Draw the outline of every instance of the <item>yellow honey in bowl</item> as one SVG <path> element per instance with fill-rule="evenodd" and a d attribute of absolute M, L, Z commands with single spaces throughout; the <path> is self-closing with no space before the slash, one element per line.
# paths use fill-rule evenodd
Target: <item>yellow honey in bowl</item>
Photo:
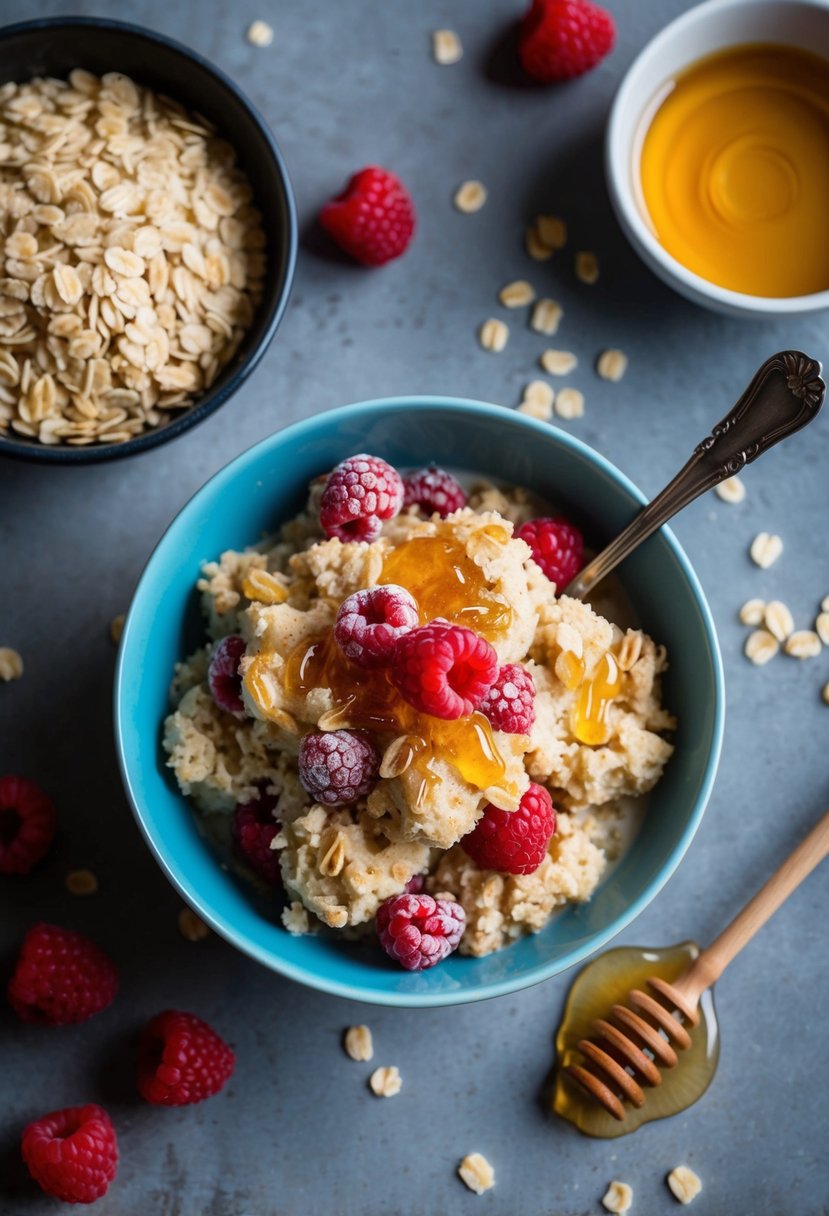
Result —
<path fill-rule="evenodd" d="M 764 297 L 793 297 L 829 290 L 829 60 L 790 46 L 759 44 L 737 46 L 702 59 L 667 83 L 643 137 L 639 175 L 644 209 L 661 244 L 681 264 L 710 282 L 737 292 Z"/>

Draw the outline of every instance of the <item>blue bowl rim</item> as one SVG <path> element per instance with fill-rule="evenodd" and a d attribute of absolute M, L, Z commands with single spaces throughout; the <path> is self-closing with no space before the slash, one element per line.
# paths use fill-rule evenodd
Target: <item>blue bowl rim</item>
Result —
<path fill-rule="evenodd" d="M 267 350 L 285 313 L 293 285 L 298 247 L 298 223 L 294 192 L 283 154 L 266 120 L 232 78 L 201 54 L 164 34 L 133 23 L 109 18 L 66 14 L 0 26 L 0 43 L 11 36 L 70 27 L 112 30 L 162 45 L 194 63 L 218 80 L 239 103 L 259 130 L 276 164 L 283 188 L 288 229 L 283 236 L 285 266 L 282 281 L 270 305 L 263 333 L 237 370 L 219 390 L 208 389 L 194 406 L 180 413 L 164 426 L 119 444 L 73 448 L 62 446 L 46 446 L 0 436 L 0 455 L 42 464 L 96 464 L 143 453 L 176 438 L 205 419 L 234 395 L 257 366 Z"/>
<path fill-rule="evenodd" d="M 695 571 L 673 532 L 666 526 L 659 530 L 687 580 L 701 616 L 710 653 L 716 692 L 711 744 L 698 796 L 683 832 L 659 872 L 636 899 L 602 931 L 564 956 L 532 969 L 526 976 L 498 981 L 470 991 L 410 993 L 377 991 L 331 980 L 308 968 L 288 963 L 244 937 L 212 913 L 147 828 L 131 782 L 121 734 L 121 707 L 124 662 L 133 614 L 159 552 L 184 516 L 234 477 L 241 466 L 255 460 L 263 450 L 286 438 L 300 439 L 318 426 L 320 419 L 336 423 L 405 407 L 408 411 L 440 408 L 463 414 L 481 415 L 548 437 L 551 431 L 562 445 L 592 463 L 643 506 L 648 500 L 639 488 L 599 452 L 565 431 L 493 404 L 463 398 L 415 395 L 369 399 L 328 410 L 284 427 L 239 454 L 209 478 L 182 507 L 155 546 L 138 581 L 123 628 L 115 672 L 113 714 L 116 747 L 122 779 L 136 821 L 155 858 L 175 889 L 209 926 L 231 944 L 273 971 L 319 991 L 365 1003 L 394 1007 L 439 1007 L 477 1002 L 527 989 L 568 969 L 597 952 L 624 929 L 648 906 L 674 873 L 688 849 L 700 825 L 715 779 L 723 740 L 725 708 L 725 680 L 719 644 L 711 612 Z"/>

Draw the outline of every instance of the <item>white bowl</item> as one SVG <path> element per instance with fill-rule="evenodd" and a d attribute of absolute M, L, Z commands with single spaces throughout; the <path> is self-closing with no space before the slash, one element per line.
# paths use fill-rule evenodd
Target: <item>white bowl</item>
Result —
<path fill-rule="evenodd" d="M 652 230 L 641 193 L 639 167 L 642 145 L 650 115 L 662 99 L 661 86 L 703 57 L 735 45 L 751 43 L 775 43 L 799 48 L 829 58 L 829 0 L 707 0 L 668 25 L 643 49 L 623 79 L 612 108 L 606 137 L 605 166 L 611 200 L 622 228 L 645 264 L 669 285 L 689 299 L 715 310 L 737 316 L 768 317 L 812 312 L 829 307 L 829 290 L 795 297 L 759 297 L 720 287 L 686 268 L 665 249 Z"/>

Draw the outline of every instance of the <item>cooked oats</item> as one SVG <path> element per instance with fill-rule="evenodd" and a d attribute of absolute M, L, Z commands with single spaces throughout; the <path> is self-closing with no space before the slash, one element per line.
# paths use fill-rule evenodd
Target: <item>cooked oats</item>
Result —
<path fill-rule="evenodd" d="M 22 676 L 24 668 L 22 657 L 15 649 L 8 647 L 2 647 L 0 650 L 0 680 L 6 682 L 10 682 L 18 679 Z"/>
<path fill-rule="evenodd" d="M 370 1061 L 374 1054 L 372 1033 L 365 1024 L 348 1027 L 344 1037 L 344 1048 L 347 1054 L 352 1060 L 360 1062 Z"/>
<path fill-rule="evenodd" d="M 92 895 L 97 892 L 99 885 L 97 877 L 91 870 L 84 868 L 71 871 L 65 876 L 65 885 L 68 892 L 73 895 L 80 897 Z"/>
<path fill-rule="evenodd" d="M 573 420 L 584 415 L 584 396 L 579 390 L 569 387 L 560 389 L 556 396 L 554 407 L 556 415 L 566 420 Z"/>
<path fill-rule="evenodd" d="M 563 315 L 563 309 L 559 303 L 551 299 L 543 298 L 537 301 L 533 310 L 530 322 L 531 328 L 536 332 L 549 336 L 556 334 Z"/>
<path fill-rule="evenodd" d="M 764 619 L 766 629 L 775 637 L 778 642 L 784 642 L 794 630 L 794 622 L 791 612 L 783 602 L 775 600 L 768 603 L 765 608 Z"/>
<path fill-rule="evenodd" d="M 559 217 L 551 215 L 538 215 L 536 219 L 536 231 L 543 244 L 553 250 L 558 250 L 564 247 L 567 241 L 567 227 L 565 221 Z"/>
<path fill-rule="evenodd" d="M 479 334 L 480 345 L 489 352 L 500 353 L 505 347 L 509 337 L 509 328 L 502 320 L 495 318 L 490 318 L 480 327 Z"/>
<path fill-rule="evenodd" d="M 613 1213 L 623 1213 L 628 1211 L 632 1205 L 633 1191 L 629 1184 L 615 1180 L 610 1183 L 607 1191 L 602 1199 L 602 1203 L 606 1210 Z"/>
<path fill-rule="evenodd" d="M 822 643 L 829 646 L 829 611 L 822 611 L 817 617 L 815 623 L 815 630 Z"/>
<path fill-rule="evenodd" d="M 464 1157 L 459 1164 L 457 1173 L 468 1189 L 479 1195 L 492 1188 L 495 1184 L 495 1174 L 494 1169 L 488 1160 L 480 1153 L 472 1153 Z"/>
<path fill-rule="evenodd" d="M 535 292 L 531 284 L 525 280 L 517 280 L 506 285 L 499 293 L 499 300 L 506 308 L 519 308 L 531 304 L 535 299 Z"/>
<path fill-rule="evenodd" d="M 778 535 L 761 532 L 753 540 L 749 550 L 751 559 L 755 564 L 764 569 L 769 568 L 780 556 L 783 550 L 783 541 Z"/>
<path fill-rule="evenodd" d="M 763 600 L 756 598 L 745 602 L 739 610 L 739 618 L 742 623 L 749 626 L 756 626 L 762 624 L 765 616 L 766 604 Z"/>
<path fill-rule="evenodd" d="M 435 62 L 441 65 L 452 65 L 461 59 L 463 52 L 461 41 L 456 32 L 450 29 L 438 29 L 432 33 L 433 55 Z"/>
<path fill-rule="evenodd" d="M 673 1169 L 666 1179 L 669 1188 L 676 1199 L 683 1204 L 688 1204 L 702 1191 L 702 1182 L 696 1173 L 687 1166 L 679 1165 Z"/>
<path fill-rule="evenodd" d="M 177 921 L 179 930 L 183 937 L 190 942 L 194 943 L 206 939 L 210 934 L 210 929 L 192 909 L 185 907 L 180 910 Z"/>
<path fill-rule="evenodd" d="M 554 250 L 542 240 L 536 225 L 532 225 L 525 230 L 525 248 L 530 257 L 537 261 L 545 261 L 551 259 Z"/>
<path fill-rule="evenodd" d="M 628 358 L 624 352 L 615 348 L 610 348 L 603 351 L 597 359 L 597 372 L 600 377 L 611 382 L 617 382 L 621 380 L 627 370 Z"/>
<path fill-rule="evenodd" d="M 542 380 L 533 380 L 526 385 L 523 392 L 523 396 L 521 404 L 532 402 L 545 406 L 552 406 L 555 396 L 554 391 L 548 383 Z"/>
<path fill-rule="evenodd" d="M 585 251 L 581 251 L 576 254 L 575 261 L 575 271 L 577 278 L 585 284 L 592 285 L 597 282 L 600 273 L 598 260 L 596 256 L 593 252 Z"/>
<path fill-rule="evenodd" d="M 288 932 L 294 935 L 303 935 L 309 933 L 310 927 L 308 912 L 300 901 L 295 900 L 290 903 L 289 907 L 283 910 L 281 919 L 284 926 Z"/>
<path fill-rule="evenodd" d="M 117 614 L 112 620 L 110 624 L 110 637 L 112 641 L 116 646 L 119 644 L 125 621 L 125 614 Z"/>
<path fill-rule="evenodd" d="M 576 368 L 578 361 L 576 355 L 571 352 L 553 349 L 548 349 L 543 352 L 539 359 L 540 364 L 549 375 L 567 375 Z"/>
<path fill-rule="evenodd" d="M 726 478 L 715 486 L 714 490 L 718 497 L 723 501 L 730 504 L 737 504 L 744 500 L 746 494 L 745 485 L 737 475 Z"/>
<path fill-rule="evenodd" d="M 801 660 L 817 656 L 822 650 L 821 640 L 817 633 L 810 630 L 800 630 L 792 633 L 785 641 L 784 650 L 787 655 Z"/>
<path fill-rule="evenodd" d="M 246 36 L 248 41 L 252 44 L 258 47 L 267 47 L 272 43 L 274 34 L 272 27 L 266 22 L 262 20 L 255 20 L 248 28 Z"/>
<path fill-rule="evenodd" d="M 400 1091 L 402 1086 L 402 1080 L 398 1068 L 394 1066 L 381 1066 L 372 1073 L 369 1079 L 370 1088 L 375 1095 L 381 1097 L 389 1097 L 397 1095 Z"/>
<path fill-rule="evenodd" d="M 461 184 L 454 196 L 454 205 L 459 211 L 469 214 L 479 211 L 487 201 L 487 190 L 479 180 L 468 180 Z"/>
<path fill-rule="evenodd" d="M 764 665 L 772 659 L 779 652 L 779 644 L 776 638 L 765 629 L 757 629 L 750 634 L 744 645 L 744 655 L 755 665 Z"/>

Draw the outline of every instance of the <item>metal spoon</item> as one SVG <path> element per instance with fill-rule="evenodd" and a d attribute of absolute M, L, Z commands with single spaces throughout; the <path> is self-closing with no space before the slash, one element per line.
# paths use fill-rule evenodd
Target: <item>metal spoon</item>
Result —
<path fill-rule="evenodd" d="M 823 403 L 826 389 L 820 362 L 798 351 L 778 352 L 764 362 L 732 409 L 697 446 L 685 466 L 653 500 L 639 511 L 614 541 L 595 557 L 563 591 L 566 596 L 582 599 L 612 570 L 638 546 L 691 501 L 726 478 L 734 475 L 775 444 L 800 429 L 816 417 Z"/>

